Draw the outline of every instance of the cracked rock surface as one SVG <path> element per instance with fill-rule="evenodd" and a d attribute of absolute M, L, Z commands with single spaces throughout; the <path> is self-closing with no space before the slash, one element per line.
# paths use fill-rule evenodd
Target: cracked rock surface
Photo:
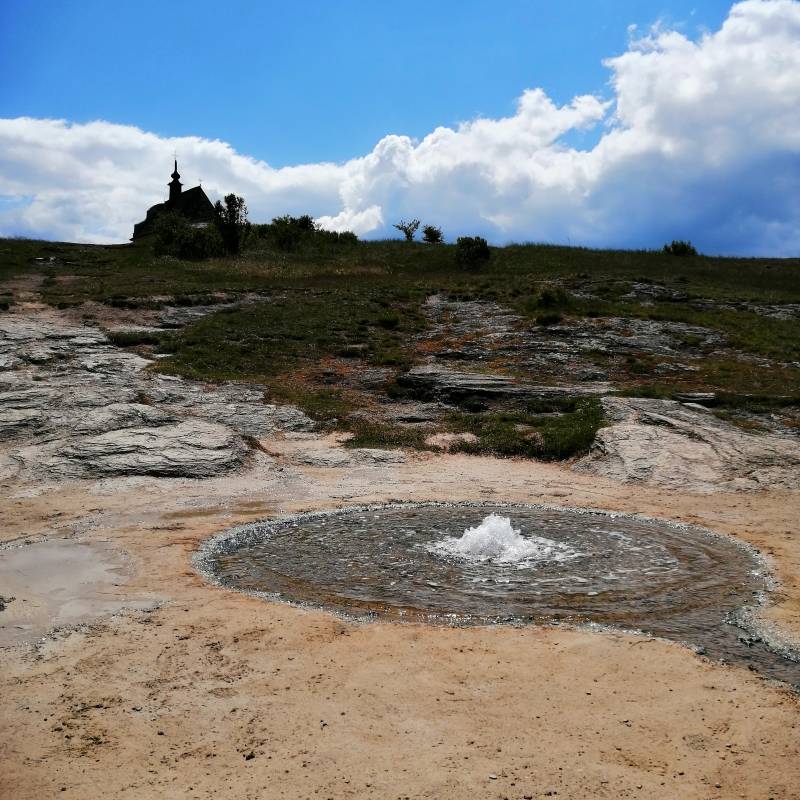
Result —
<path fill-rule="evenodd" d="M 241 467 L 249 449 L 245 438 L 266 436 L 286 431 L 310 431 L 314 423 L 295 407 L 266 404 L 262 387 L 242 384 L 205 385 L 145 371 L 150 360 L 115 348 L 101 331 L 68 323 L 51 311 L 4 315 L 0 320 L 0 440 L 7 444 L 0 470 L 5 475 L 24 471 L 42 476 L 91 477 L 148 475 L 201 478 L 224 474 Z"/>
<path fill-rule="evenodd" d="M 797 440 L 766 434 L 754 434 L 743 431 L 717 418 L 707 410 L 673 401 L 637 398 L 605 397 L 602 401 L 606 418 L 612 424 L 599 430 L 591 452 L 573 466 L 575 470 L 599 475 L 626 482 L 645 482 L 668 488 L 707 493 L 716 491 L 800 488 L 800 444 Z"/>

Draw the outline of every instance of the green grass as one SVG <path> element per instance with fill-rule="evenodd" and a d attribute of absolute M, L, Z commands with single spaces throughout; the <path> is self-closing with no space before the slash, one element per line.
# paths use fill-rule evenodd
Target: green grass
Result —
<path fill-rule="evenodd" d="M 317 419 L 339 418 L 349 410 L 343 393 L 311 386 L 320 382 L 315 374 L 321 362 L 336 358 L 348 359 L 355 370 L 370 365 L 405 365 L 411 361 L 408 349 L 411 336 L 423 328 L 426 319 L 418 312 L 420 299 L 403 290 L 382 289 L 378 291 L 365 287 L 360 289 L 289 291 L 277 293 L 269 299 L 216 313 L 203 318 L 172 336 L 168 346 L 171 354 L 154 365 L 155 370 L 201 380 L 240 380 L 264 383 L 269 387 L 270 397 L 297 404 Z"/>
<path fill-rule="evenodd" d="M 151 345 L 158 346 L 167 340 L 170 334 L 153 331 L 137 331 L 112 331 L 107 334 L 110 341 L 118 347 L 134 347 L 142 345 Z"/>
<path fill-rule="evenodd" d="M 345 442 L 345 446 L 353 448 L 374 448 L 385 449 L 408 448 L 422 450 L 431 449 L 425 443 L 425 439 L 432 433 L 432 429 L 420 428 L 414 428 L 383 422 L 364 419 L 349 421 L 346 427 L 354 436 Z"/>
<path fill-rule="evenodd" d="M 493 248 L 491 264 L 477 273 L 459 271 L 455 265 L 455 246 L 412 244 L 399 241 L 365 242 L 346 248 L 288 254 L 263 248 L 238 257 L 192 262 L 154 256 L 148 247 L 83 245 L 0 239 L 0 280 L 32 272 L 51 275 L 55 280 L 44 291 L 48 302 L 74 304 L 89 299 L 105 303 L 111 298 L 169 297 L 220 292 L 262 291 L 288 287 L 341 286 L 356 280 L 383 280 L 394 285 L 429 283 L 435 288 L 474 296 L 524 300 L 536 297 L 548 283 L 559 283 L 571 290 L 583 285 L 607 286 L 612 295 L 620 295 L 632 281 L 646 281 L 686 292 L 692 297 L 779 303 L 800 301 L 800 260 L 707 258 L 677 259 L 659 252 L 595 250 L 532 244 Z M 33 260 L 38 257 L 60 259 L 57 267 Z"/>
<path fill-rule="evenodd" d="M 602 407 L 598 399 L 573 400 L 572 409 L 561 414 L 545 416 L 527 411 L 494 411 L 479 413 L 456 412 L 450 415 L 449 426 L 453 432 L 475 434 L 477 442 L 459 442 L 450 449 L 457 451 L 506 457 L 521 457 L 549 461 L 562 460 L 587 453 L 594 441 L 597 432 L 603 423 Z"/>

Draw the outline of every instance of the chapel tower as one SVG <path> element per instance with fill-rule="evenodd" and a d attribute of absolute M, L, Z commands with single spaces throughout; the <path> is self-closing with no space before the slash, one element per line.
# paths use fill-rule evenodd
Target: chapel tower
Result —
<path fill-rule="evenodd" d="M 177 161 L 175 158 L 174 166 L 174 170 L 171 176 L 172 179 L 168 185 L 169 187 L 169 197 L 168 204 L 173 205 L 179 200 L 182 189 L 182 185 L 179 179 L 180 177 L 177 168 Z"/>

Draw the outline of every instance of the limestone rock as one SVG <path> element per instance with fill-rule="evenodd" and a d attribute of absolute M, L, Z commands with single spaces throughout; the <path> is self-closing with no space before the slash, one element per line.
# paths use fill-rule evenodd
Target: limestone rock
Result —
<path fill-rule="evenodd" d="M 190 419 L 176 424 L 115 430 L 81 439 L 60 449 L 57 460 L 67 473 L 81 473 L 91 476 L 118 475 L 146 475 L 201 478 L 218 475 L 238 467 L 243 459 L 245 448 L 239 437 L 230 429 L 224 426 L 195 419 Z"/>
<path fill-rule="evenodd" d="M 800 489 L 800 442 L 795 439 L 746 432 L 717 418 L 706 410 L 688 407 L 675 401 L 609 397 L 602 400 L 606 417 L 612 424 L 600 430 L 590 453 L 574 465 L 574 470 L 600 475 L 624 482 L 642 482 L 673 489 L 703 493 L 773 488 Z"/>
<path fill-rule="evenodd" d="M 464 443 L 473 444 L 477 442 L 478 438 L 475 434 L 467 432 L 461 433 L 439 433 L 428 436 L 425 440 L 425 444 L 431 447 L 443 450 L 448 451 L 458 444 Z"/>
<path fill-rule="evenodd" d="M 291 454 L 291 460 L 295 463 L 316 467 L 333 468 L 350 468 L 358 466 L 405 463 L 405 454 L 401 451 L 370 448 L 314 447 L 306 449 L 300 449 Z"/>
<path fill-rule="evenodd" d="M 458 403 L 469 399 L 488 400 L 522 399 L 535 398 L 540 399 L 581 395 L 595 395 L 608 391 L 609 387 L 605 384 L 598 383 L 587 386 L 542 386 L 522 382 L 512 377 L 504 375 L 455 371 L 434 364 L 412 368 L 409 372 L 398 377 L 398 383 L 409 388 L 414 396 L 423 399 L 432 399 L 452 403 Z"/>
<path fill-rule="evenodd" d="M 152 406 L 135 403 L 116 403 L 94 410 L 81 416 L 74 425 L 74 431 L 79 434 L 96 434 L 142 426 L 148 426 L 153 427 L 168 424 L 177 420 L 174 416 Z"/>

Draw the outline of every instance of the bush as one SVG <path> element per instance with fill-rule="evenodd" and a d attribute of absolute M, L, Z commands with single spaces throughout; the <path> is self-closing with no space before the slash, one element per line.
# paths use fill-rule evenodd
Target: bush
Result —
<path fill-rule="evenodd" d="M 265 241 L 272 247 L 283 252 L 292 253 L 302 250 L 318 249 L 328 246 L 335 247 L 353 245 L 358 242 L 358 237 L 353 233 L 349 231 L 338 232 L 325 230 L 318 227 L 311 216 L 307 215 L 296 217 L 286 215 L 273 219 L 271 224 L 253 226 L 253 235 L 255 239 Z"/>
<path fill-rule="evenodd" d="M 421 222 L 417 219 L 414 219 L 408 223 L 403 220 L 393 226 L 404 234 L 406 241 L 412 242 Z"/>
<path fill-rule="evenodd" d="M 682 257 L 693 256 L 697 256 L 698 252 L 694 246 L 689 241 L 673 240 L 672 244 L 665 244 L 663 248 L 663 253 L 669 255 Z"/>
<path fill-rule="evenodd" d="M 168 255 L 185 260 L 200 260 L 224 255 L 226 249 L 221 235 L 216 226 L 212 224 L 197 226 L 191 224 L 181 214 L 171 213 L 162 216 L 156 224 L 154 249 L 155 255 Z"/>
<path fill-rule="evenodd" d="M 431 225 L 427 225 L 423 227 L 423 242 L 434 244 L 441 243 L 443 240 L 442 229 Z"/>
<path fill-rule="evenodd" d="M 464 269 L 477 269 L 485 265 L 490 261 L 491 255 L 487 241 L 481 237 L 459 237 L 457 240 L 456 253 L 456 265 Z"/>
<path fill-rule="evenodd" d="M 552 309 L 568 307 L 572 301 L 571 295 L 559 286 L 547 286 L 540 293 L 537 303 L 538 307 Z"/>

